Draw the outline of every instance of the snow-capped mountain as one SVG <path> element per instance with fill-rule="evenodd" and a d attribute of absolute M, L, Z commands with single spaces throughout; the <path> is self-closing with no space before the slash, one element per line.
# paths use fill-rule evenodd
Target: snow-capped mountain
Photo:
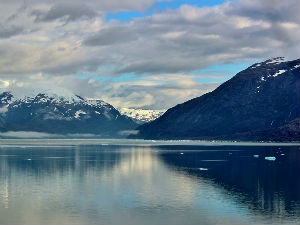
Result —
<path fill-rule="evenodd" d="M 165 111 L 166 110 L 152 110 L 142 109 L 124 108 L 120 108 L 119 110 L 122 115 L 125 115 L 131 118 L 135 121 L 140 124 L 146 123 L 154 120 L 161 116 Z"/>
<path fill-rule="evenodd" d="M 103 137 L 118 137 L 122 136 L 122 132 L 134 129 L 136 127 L 136 123 L 131 119 L 122 115 L 111 105 L 101 100 L 87 100 L 77 95 L 69 95 L 65 96 L 54 94 L 44 93 L 40 93 L 35 96 L 19 98 L 14 97 L 12 93 L 8 92 L 0 93 L 0 132 L 15 131 L 30 131 L 59 134 L 68 134 L 81 133 L 96 134 Z"/>
<path fill-rule="evenodd" d="M 141 125 L 138 129 L 138 135 L 134 136 L 135 138 L 154 139 L 212 139 L 270 141 L 300 141 L 300 59 L 288 61 L 281 57 L 255 64 L 237 74 L 231 79 L 219 86 L 218 88 L 211 92 L 176 106 L 170 109 L 156 120 L 146 124 Z"/>

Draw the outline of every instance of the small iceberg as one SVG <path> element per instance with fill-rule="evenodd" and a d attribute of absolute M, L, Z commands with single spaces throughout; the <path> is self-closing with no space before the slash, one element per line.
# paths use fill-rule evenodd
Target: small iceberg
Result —
<path fill-rule="evenodd" d="M 286 155 L 282 153 L 281 156 L 282 156 Z"/>
<path fill-rule="evenodd" d="M 273 157 L 265 157 L 265 160 L 274 161 L 276 160 L 276 157 L 272 156 Z"/>
<path fill-rule="evenodd" d="M 30 161 L 33 159 L 29 158 L 26 160 Z"/>
<path fill-rule="evenodd" d="M 203 171 L 207 171 L 209 169 L 207 168 L 199 168 L 199 170 Z"/>
<path fill-rule="evenodd" d="M 185 153 L 182 152 L 179 154 L 183 155 Z"/>
<path fill-rule="evenodd" d="M 259 155 L 253 155 L 254 158 L 259 158 Z"/>

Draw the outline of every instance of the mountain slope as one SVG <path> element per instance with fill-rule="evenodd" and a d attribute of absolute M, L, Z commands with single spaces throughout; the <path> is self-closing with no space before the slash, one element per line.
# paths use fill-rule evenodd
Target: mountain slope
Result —
<path fill-rule="evenodd" d="M 138 128 L 139 134 L 134 137 L 148 139 L 215 139 L 238 140 L 269 140 L 280 141 L 289 140 L 299 141 L 299 122 L 296 120 L 300 118 L 300 60 L 286 61 L 282 58 L 277 58 L 263 62 L 255 64 L 241 72 L 220 86 L 214 91 L 193 99 L 170 109 L 159 118 L 152 122 L 142 125 Z"/>
<path fill-rule="evenodd" d="M 8 92 L 0 93 L 0 132 L 15 131 L 31 131 L 58 134 L 74 134 L 81 133 L 95 134 L 104 137 L 121 137 L 123 131 L 135 129 L 137 125 L 129 118 L 120 114 L 113 106 L 100 100 L 86 100 L 77 95 L 65 97 L 40 93 L 35 96 L 18 99 Z"/>
<path fill-rule="evenodd" d="M 152 121 L 156 119 L 162 115 L 165 111 L 161 110 L 150 110 L 142 109 L 124 108 L 119 109 L 119 110 L 122 115 L 125 115 L 131 118 L 136 122 L 139 124 L 141 124 Z"/>

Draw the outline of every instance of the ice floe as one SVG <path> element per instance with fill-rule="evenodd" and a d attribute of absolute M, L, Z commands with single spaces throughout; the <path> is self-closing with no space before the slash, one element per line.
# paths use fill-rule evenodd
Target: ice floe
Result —
<path fill-rule="evenodd" d="M 276 160 L 276 157 L 272 156 L 268 156 L 270 157 L 265 157 L 265 160 L 274 161 Z"/>

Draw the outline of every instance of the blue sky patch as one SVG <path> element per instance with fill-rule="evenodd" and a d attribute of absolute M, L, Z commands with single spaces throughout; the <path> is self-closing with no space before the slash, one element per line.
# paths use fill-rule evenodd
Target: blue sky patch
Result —
<path fill-rule="evenodd" d="M 213 6 L 221 4 L 227 1 L 223 0 L 175 0 L 173 1 L 167 1 L 157 2 L 146 11 L 145 12 L 133 11 L 108 12 L 106 15 L 106 20 L 108 21 L 114 19 L 114 20 L 118 20 L 123 22 L 127 22 L 135 18 L 140 18 L 150 16 L 156 13 L 164 11 L 168 9 L 176 9 L 180 7 L 182 5 L 188 5 L 200 7 L 209 6 Z"/>
<path fill-rule="evenodd" d="M 203 83 L 216 82 L 222 82 L 226 81 L 231 78 L 239 72 L 243 70 L 244 70 L 256 62 L 253 60 L 250 61 L 230 64 L 216 64 L 207 68 L 194 72 L 205 76 L 202 78 L 200 77 L 195 79 L 195 81 Z"/>

